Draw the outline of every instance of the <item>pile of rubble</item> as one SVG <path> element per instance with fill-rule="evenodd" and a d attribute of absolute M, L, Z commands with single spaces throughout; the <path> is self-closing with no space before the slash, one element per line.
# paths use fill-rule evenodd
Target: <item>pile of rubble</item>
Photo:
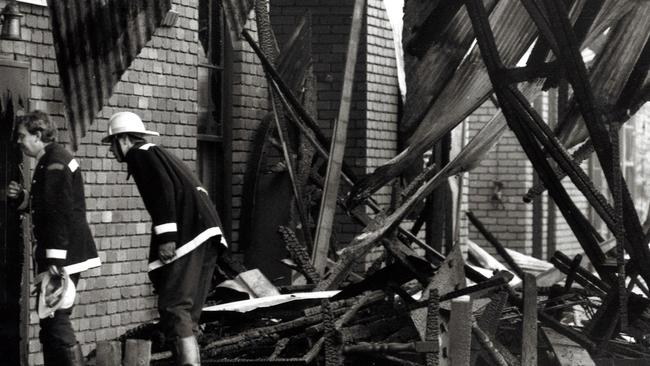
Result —
<path fill-rule="evenodd" d="M 580 254 L 572 259 L 558 251 L 549 263 L 503 248 L 495 238 L 481 228 L 509 268 L 477 245 L 469 241 L 466 264 L 458 245 L 443 260 L 431 262 L 416 254 L 386 262 L 382 256 L 364 274 L 353 274 L 335 290 L 318 291 L 324 282 L 276 288 L 257 270 L 247 271 L 215 288 L 212 299 L 226 298 L 243 300 L 210 305 L 204 309 L 200 341 L 203 364 L 210 365 L 447 365 L 644 365 L 650 362 L 650 343 L 646 341 L 650 330 L 650 303 L 644 283 L 638 280 L 632 281 L 625 311 L 615 306 L 615 316 L 609 316 L 612 287 L 582 265 Z M 130 331 L 121 338 L 145 338 L 153 341 L 153 364 L 168 365 L 170 353 L 165 350 L 163 338 L 152 323 Z M 611 240 L 602 244 L 605 251 L 614 246 Z"/>

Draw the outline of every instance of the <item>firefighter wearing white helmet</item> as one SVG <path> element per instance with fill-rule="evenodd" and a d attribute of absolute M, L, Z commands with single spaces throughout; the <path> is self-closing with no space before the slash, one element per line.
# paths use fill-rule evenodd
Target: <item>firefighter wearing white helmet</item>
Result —
<path fill-rule="evenodd" d="M 130 134 L 135 137 L 145 135 L 154 135 L 158 137 L 159 133 L 152 131 L 146 130 L 144 124 L 139 116 L 133 112 L 123 111 L 124 112 L 119 112 L 112 115 L 109 120 L 108 133 L 102 140 L 103 143 L 116 143 L 117 139 L 112 138 L 121 134 Z M 111 148 L 119 162 L 123 161 L 124 157 L 122 153 L 122 149 L 112 146 Z"/>
<path fill-rule="evenodd" d="M 101 141 L 111 144 L 111 150 L 117 160 L 127 164 L 129 176 L 133 177 L 152 222 L 152 228 L 149 258 L 149 276 L 158 295 L 158 308 L 160 315 L 160 323 L 175 356 L 178 365 L 200 365 L 199 348 L 195 334 L 198 330 L 198 323 L 218 258 L 226 251 L 227 242 L 222 234 L 220 219 L 206 191 L 188 167 L 178 158 L 162 147 L 145 141 L 145 135 L 159 135 L 145 128 L 139 116 L 131 112 L 119 112 L 110 117 L 107 136 Z"/>

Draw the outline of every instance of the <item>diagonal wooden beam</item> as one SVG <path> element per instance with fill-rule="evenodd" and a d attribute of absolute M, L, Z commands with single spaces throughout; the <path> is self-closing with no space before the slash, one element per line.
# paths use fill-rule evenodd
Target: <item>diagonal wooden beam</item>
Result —
<path fill-rule="evenodd" d="M 466 6 L 474 27 L 478 44 L 503 112 L 507 119 L 508 124 L 515 134 L 529 159 L 548 188 L 551 195 L 557 204 L 581 245 L 594 264 L 603 264 L 604 256 L 591 229 L 591 225 L 579 211 L 562 185 L 555 175 L 540 146 L 526 124 L 533 124 L 521 103 L 521 99 L 526 99 L 519 95 L 519 90 L 497 77 L 499 70 L 503 69 L 503 65 L 500 59 L 483 4 L 477 0 L 466 0 Z M 602 278 L 611 278 L 611 274 L 601 267 L 597 267 Z"/>
<path fill-rule="evenodd" d="M 618 147 L 612 145 L 603 117 L 597 104 L 587 76 L 587 71 L 578 48 L 576 36 L 568 20 L 566 8 L 561 0 L 550 0 L 547 5 L 554 35 L 560 47 L 560 54 L 556 55 L 565 68 L 567 76 L 573 87 L 576 99 L 590 136 L 594 143 L 595 150 L 609 186 L 614 191 L 620 186 L 621 192 L 620 199 L 624 218 L 624 230 L 627 237 L 626 247 L 632 259 L 637 265 L 639 272 L 646 282 L 650 282 L 650 268 L 646 264 L 650 262 L 650 251 L 644 241 L 644 236 L 638 216 L 626 184 L 620 172 L 620 167 L 612 162 L 613 149 Z"/>
<path fill-rule="evenodd" d="M 354 76 L 363 21 L 363 16 L 365 5 L 365 0 L 356 0 L 354 4 L 351 29 L 347 49 L 347 57 L 344 70 L 344 76 L 338 115 L 334 125 L 332 142 L 322 197 L 314 243 L 314 251 L 312 257 L 313 265 L 319 273 L 323 274 L 326 265 L 333 222 L 337 204 L 338 192 L 340 181 L 343 158 L 346 144 L 348 124 L 352 102 L 352 94 L 354 82 Z"/>

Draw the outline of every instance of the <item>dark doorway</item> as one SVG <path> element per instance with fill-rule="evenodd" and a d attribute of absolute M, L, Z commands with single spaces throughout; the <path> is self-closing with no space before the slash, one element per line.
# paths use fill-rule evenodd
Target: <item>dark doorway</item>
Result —
<path fill-rule="evenodd" d="M 23 237 L 23 228 L 16 203 L 6 197 L 6 189 L 10 181 L 24 182 L 22 154 L 15 140 L 13 131 L 15 116 L 26 104 L 30 87 L 29 76 L 29 64 L 10 61 L 0 61 L 0 132 L 0 273 L 0 365 L 27 365 L 29 305 L 29 250 Z"/>

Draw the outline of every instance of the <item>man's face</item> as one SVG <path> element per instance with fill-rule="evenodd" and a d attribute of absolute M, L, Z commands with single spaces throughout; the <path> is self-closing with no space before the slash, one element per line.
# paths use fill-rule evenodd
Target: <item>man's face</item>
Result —
<path fill-rule="evenodd" d="M 32 134 L 28 132 L 24 125 L 19 125 L 17 132 L 17 142 L 20 146 L 24 154 L 31 157 L 37 157 L 40 152 L 44 149 L 44 145 L 41 140 L 40 133 Z"/>
<path fill-rule="evenodd" d="M 126 146 L 126 138 L 122 137 L 114 136 L 111 141 L 110 150 L 113 155 L 118 162 L 123 162 L 125 156 L 128 149 Z"/>

